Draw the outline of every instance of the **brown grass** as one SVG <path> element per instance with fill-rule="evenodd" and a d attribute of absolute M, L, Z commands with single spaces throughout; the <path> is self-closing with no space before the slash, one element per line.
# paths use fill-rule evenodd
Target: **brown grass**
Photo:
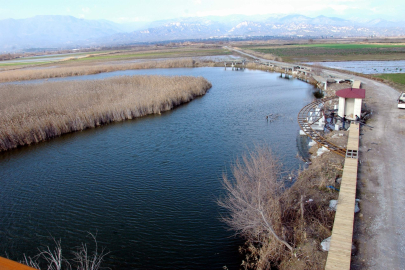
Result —
<path fill-rule="evenodd" d="M 230 227 L 247 240 L 244 246 L 239 249 L 245 256 L 242 266 L 246 269 L 269 269 L 274 266 L 280 269 L 324 269 L 327 253 L 320 250 L 320 244 L 322 240 L 330 236 L 333 225 L 334 213 L 328 210 L 329 200 L 338 198 L 337 192 L 331 190 L 326 187 L 335 184 L 335 180 L 342 172 L 343 158 L 332 153 L 326 153 L 319 157 L 314 159 L 311 166 L 297 174 L 295 181 L 290 188 L 283 187 L 283 183 L 289 183 L 278 176 L 280 167 L 273 155 L 267 150 L 258 149 L 253 153 L 243 158 L 243 163 L 237 161 L 232 171 L 234 180 L 232 182 L 224 176 L 224 184 L 228 195 L 219 203 L 229 211 L 229 216 L 225 216 L 224 220 Z M 293 253 L 289 248 L 283 241 L 293 248 Z M 274 230 L 275 235 L 270 231 Z"/>
<path fill-rule="evenodd" d="M 183 103 L 191 101 L 194 97 L 204 95 L 211 85 L 208 81 L 201 77 L 194 77 L 132 76 L 127 76 L 93 81 L 53 82 L 26 85 L 14 84 L 0 85 L 0 138 L 0 152 L 20 146 L 39 142 L 66 133 L 82 130 L 117 121 L 139 117 L 149 114 L 159 114 Z"/>
<path fill-rule="evenodd" d="M 86 75 L 102 73 L 122 70 L 139 69 L 168 68 L 189 68 L 194 67 L 195 61 L 190 58 L 185 59 L 174 59 L 163 61 L 151 61 L 135 63 L 111 65 L 89 65 L 65 67 L 61 67 L 46 69 L 25 69 L 11 70 L 0 72 L 0 82 L 6 82 L 53 78 Z"/>

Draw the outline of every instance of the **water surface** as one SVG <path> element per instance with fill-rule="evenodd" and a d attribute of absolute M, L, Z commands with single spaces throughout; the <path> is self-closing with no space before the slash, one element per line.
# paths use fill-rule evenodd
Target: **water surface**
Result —
<path fill-rule="evenodd" d="M 399 61 L 354 61 L 332 62 L 321 62 L 317 63 L 313 62 L 305 63 L 308 64 L 315 65 L 319 65 L 331 68 L 346 70 L 359 73 L 368 74 L 392 73 L 405 73 L 405 60 L 401 60 Z"/>
<path fill-rule="evenodd" d="M 21 148 L 0 154 L 0 255 L 21 259 L 23 255 L 35 255 L 39 246 L 53 245 L 49 236 L 61 239 L 65 255 L 69 256 L 69 251 L 82 242 L 91 242 L 86 232 L 96 233 L 99 244 L 111 252 L 105 263 L 113 269 L 221 269 L 225 265 L 230 269 L 237 269 L 242 259 L 238 253 L 238 246 L 242 241 L 234 236 L 219 219 L 222 210 L 216 205 L 216 200 L 223 192 L 220 181 L 222 173 L 227 172 L 234 160 L 256 144 L 271 146 L 287 168 L 297 169 L 301 164 L 297 156 L 296 138 L 299 129 L 296 119 L 298 111 L 311 100 L 312 86 L 297 80 L 286 80 L 277 74 L 258 71 L 233 71 L 220 68 L 195 68 L 191 69 L 173 69 L 122 71 L 87 76 L 53 79 L 58 80 L 96 79 L 120 75 L 143 74 L 185 75 L 202 76 L 210 80 L 213 86 L 206 95 L 167 113 L 113 124 L 67 135 L 39 144 Z M 269 123 L 264 117 L 270 113 L 282 115 L 276 121 Z"/>

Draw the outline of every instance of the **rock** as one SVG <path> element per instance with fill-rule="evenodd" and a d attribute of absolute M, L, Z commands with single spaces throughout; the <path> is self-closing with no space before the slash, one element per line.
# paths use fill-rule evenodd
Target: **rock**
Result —
<path fill-rule="evenodd" d="M 342 178 L 337 178 L 335 181 L 336 183 L 341 184 Z"/>
<path fill-rule="evenodd" d="M 321 156 L 322 154 L 326 152 L 330 152 L 330 150 L 323 146 L 317 150 L 317 156 Z"/>
<path fill-rule="evenodd" d="M 330 200 L 329 205 L 329 211 L 336 211 L 337 209 L 338 200 Z M 358 213 L 360 210 L 359 205 L 359 201 L 361 200 L 357 199 L 356 198 L 355 205 L 354 213 Z"/>
<path fill-rule="evenodd" d="M 316 143 L 316 142 L 312 140 L 313 141 L 310 141 L 308 145 L 310 146 L 308 147 L 311 147 L 317 144 Z"/>
<path fill-rule="evenodd" d="M 329 237 L 325 239 L 321 242 L 321 247 L 323 251 L 329 251 L 330 245 L 331 237 Z"/>
<path fill-rule="evenodd" d="M 356 199 L 355 202 L 355 208 L 354 212 L 357 213 L 360 211 L 359 204 L 360 199 Z"/>
<path fill-rule="evenodd" d="M 329 205 L 329 210 L 332 211 L 336 211 L 338 202 L 338 200 L 330 200 Z"/>
<path fill-rule="evenodd" d="M 351 252 L 352 256 L 356 255 L 357 251 L 357 247 L 353 244 L 352 245 Z"/>

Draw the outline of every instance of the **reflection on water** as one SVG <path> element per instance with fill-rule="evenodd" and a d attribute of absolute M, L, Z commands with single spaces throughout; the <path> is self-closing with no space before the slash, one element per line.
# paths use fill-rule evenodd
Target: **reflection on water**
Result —
<path fill-rule="evenodd" d="M 219 221 L 221 210 L 215 201 L 223 192 L 220 181 L 222 173 L 228 171 L 231 163 L 244 152 L 256 144 L 271 146 L 287 168 L 297 169 L 301 163 L 296 157 L 298 124 L 295 119 L 299 110 L 312 99 L 313 87 L 298 80 L 279 79 L 278 74 L 247 70 L 235 72 L 221 68 L 181 69 L 123 71 L 64 79 L 95 79 L 119 75 L 154 74 L 204 76 L 214 85 L 206 95 L 174 110 L 158 116 L 151 116 L 66 135 L 50 141 L 0 154 L 0 255 L 8 255 L 13 259 L 21 259 L 23 254 L 32 255 L 37 254 L 37 246 L 52 245 L 49 235 L 61 240 L 66 255 L 70 256 L 67 251 L 87 240 L 87 232 L 96 233 L 99 244 L 112 252 L 107 259 L 108 266 L 114 269 L 152 268 L 219 269 L 226 265 L 230 269 L 237 269 L 241 259 L 238 253 L 238 246 L 241 242 Z M 275 122 L 267 122 L 264 117 L 272 113 L 282 115 Z"/>

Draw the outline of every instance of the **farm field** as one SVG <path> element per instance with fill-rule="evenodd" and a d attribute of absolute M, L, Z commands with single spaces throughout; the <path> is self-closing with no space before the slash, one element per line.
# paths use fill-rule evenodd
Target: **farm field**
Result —
<path fill-rule="evenodd" d="M 269 54 L 280 57 L 286 62 L 311 62 L 334 61 L 351 61 L 374 60 L 405 60 L 405 44 L 355 44 L 333 43 L 331 44 L 309 44 L 295 45 L 255 46 L 243 46 L 242 49 L 247 49 L 264 54 Z"/>
<path fill-rule="evenodd" d="M 42 57 L 34 58 L 35 57 L 26 58 L 26 60 L 39 59 L 35 62 L 23 61 L 24 57 L 17 60 L 5 61 L 0 61 L 0 69 L 6 70 L 12 68 L 21 68 L 38 65 L 39 66 L 45 66 L 49 63 L 53 65 L 56 63 L 65 66 L 91 65 L 113 61 L 126 61 L 144 59 L 176 58 L 185 57 L 198 57 L 205 56 L 228 55 L 232 52 L 217 46 L 197 47 L 190 46 L 188 47 L 168 47 L 157 48 L 153 46 L 146 47 L 142 47 L 129 50 L 118 50 L 100 51 L 85 53 L 81 53 L 63 54 L 65 58 L 61 61 L 60 56 L 48 56 L 44 55 L 43 57 L 47 61 L 39 62 Z M 51 61 L 53 57 L 56 61 Z"/>
<path fill-rule="evenodd" d="M 145 51 L 135 52 L 127 52 L 111 54 L 100 55 L 96 55 L 84 58 L 78 59 L 78 60 L 83 62 L 99 60 L 119 60 L 142 59 L 169 58 L 178 57 L 205 56 L 219 55 L 230 54 L 230 53 L 220 48 L 218 49 L 198 49 L 194 50 L 190 49 L 183 50 L 185 49 L 177 50 L 179 49 L 171 50 Z"/>
<path fill-rule="evenodd" d="M 389 81 L 397 84 L 401 84 L 401 85 L 405 86 L 405 73 L 397 73 L 393 74 L 383 74 L 375 75 L 375 76 Z"/>

